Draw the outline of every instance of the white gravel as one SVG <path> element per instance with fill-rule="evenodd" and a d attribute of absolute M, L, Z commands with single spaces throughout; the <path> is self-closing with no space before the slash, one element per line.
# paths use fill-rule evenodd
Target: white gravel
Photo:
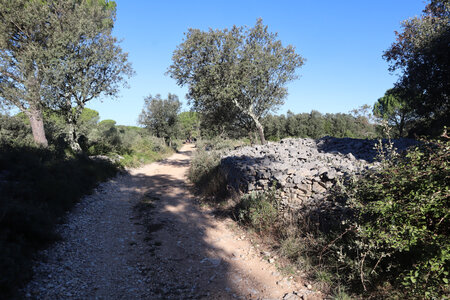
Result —
<path fill-rule="evenodd" d="M 36 299 L 145 299 L 149 292 L 144 283 L 145 278 L 141 275 L 139 258 L 146 250 L 146 244 L 141 241 L 143 237 L 143 226 L 133 222 L 133 207 L 140 197 L 139 189 L 131 188 L 138 183 L 129 175 L 118 175 L 116 178 L 100 185 L 93 194 L 85 197 L 67 217 L 64 224 L 58 226 L 57 231 L 63 238 L 50 248 L 39 253 L 34 269 L 34 278 L 26 287 L 23 292 L 25 297 Z"/>

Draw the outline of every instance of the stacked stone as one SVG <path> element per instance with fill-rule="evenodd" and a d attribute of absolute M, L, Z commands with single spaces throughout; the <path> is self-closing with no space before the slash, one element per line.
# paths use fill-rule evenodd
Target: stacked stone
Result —
<path fill-rule="evenodd" d="M 272 186 L 276 187 L 284 205 L 296 210 L 308 207 L 324 198 L 329 190 L 336 182 L 338 178 L 360 173 L 368 169 L 377 167 L 378 162 L 376 161 L 377 153 L 375 147 L 377 140 L 364 140 L 358 139 L 326 137 L 318 140 L 308 139 L 284 139 L 277 143 L 240 148 L 229 153 L 221 159 L 221 169 L 226 178 L 229 185 L 236 191 L 246 193 L 257 191 L 266 190 Z M 393 141 L 397 149 L 403 150 L 417 142 L 413 140 L 402 139 Z"/>

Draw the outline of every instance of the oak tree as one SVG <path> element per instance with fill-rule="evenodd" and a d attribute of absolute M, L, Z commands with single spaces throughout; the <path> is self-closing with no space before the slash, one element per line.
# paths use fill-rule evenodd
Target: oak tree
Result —
<path fill-rule="evenodd" d="M 160 138 L 164 138 L 166 142 L 170 145 L 173 137 L 176 136 L 178 116 L 179 111 L 181 107 L 181 103 L 176 95 L 169 93 L 167 99 L 163 99 L 159 93 L 154 97 L 150 95 L 144 99 L 145 103 L 142 111 L 139 117 L 139 123 L 148 129 L 155 135 Z"/>
<path fill-rule="evenodd" d="M 389 62 L 391 71 L 400 71 L 401 76 L 396 86 L 407 91 L 410 95 L 408 99 L 408 106 L 422 119 L 434 122 L 440 126 L 449 125 L 450 105 L 449 101 L 450 93 L 450 53 L 449 49 L 450 39 L 450 0 L 431 0 L 425 8 L 421 16 L 408 19 L 402 23 L 402 32 L 396 32 L 397 39 L 384 54 L 384 58 Z"/>
<path fill-rule="evenodd" d="M 131 75 L 132 71 L 126 56 L 119 47 L 116 39 L 110 35 L 115 18 L 115 2 L 106 0 L 49 0 L 45 1 L 33 0 L 0 0 L 0 98 L 4 104 L 17 107 L 29 117 L 35 142 L 43 146 L 48 146 L 44 130 L 42 112 L 45 107 L 51 107 L 64 113 L 70 129 L 69 142 L 74 151 L 80 151 L 75 132 L 76 123 L 86 102 L 102 94 L 115 95 L 118 91 L 118 83 L 122 82 L 125 76 Z"/>
<path fill-rule="evenodd" d="M 169 67 L 168 74 L 177 81 L 179 85 L 188 87 L 188 99 L 193 105 L 195 110 L 200 111 L 204 117 L 210 114 L 223 117 L 228 122 L 236 122 L 236 119 L 248 125 L 247 119 L 252 122 L 253 127 L 257 129 L 261 142 L 265 144 L 264 131 L 260 121 L 268 113 L 275 110 L 282 105 L 287 94 L 286 84 L 297 78 L 296 69 L 303 65 L 304 59 L 295 52 L 295 48 L 290 45 L 284 47 L 278 38 L 276 33 L 269 32 L 267 27 L 263 24 L 262 19 L 258 19 L 255 26 L 251 28 L 234 26 L 230 29 L 202 31 L 198 29 L 189 29 L 184 40 L 175 50 L 173 56 L 173 64 Z"/>

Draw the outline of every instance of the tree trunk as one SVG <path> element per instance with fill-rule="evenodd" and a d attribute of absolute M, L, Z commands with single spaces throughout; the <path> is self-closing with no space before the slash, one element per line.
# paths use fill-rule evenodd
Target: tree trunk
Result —
<path fill-rule="evenodd" d="M 82 151 L 81 147 L 78 142 L 77 139 L 77 137 L 75 125 L 76 124 L 70 123 L 69 124 L 68 141 L 69 145 L 74 152 L 77 153 L 81 153 Z"/>
<path fill-rule="evenodd" d="M 257 118 L 253 118 L 253 119 L 255 123 L 260 140 L 262 145 L 266 144 L 266 142 L 264 134 L 264 129 L 263 127 Z"/>
<path fill-rule="evenodd" d="M 28 116 L 30 122 L 33 136 L 34 140 L 38 145 L 43 147 L 46 148 L 48 147 L 48 143 L 47 139 L 45 135 L 44 125 L 42 113 L 39 109 L 31 107 L 24 113 Z"/>

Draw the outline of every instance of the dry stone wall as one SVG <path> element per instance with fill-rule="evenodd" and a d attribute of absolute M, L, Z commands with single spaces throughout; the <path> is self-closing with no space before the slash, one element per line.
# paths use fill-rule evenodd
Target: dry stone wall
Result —
<path fill-rule="evenodd" d="M 284 139 L 277 143 L 271 143 L 250 147 L 243 147 L 230 152 L 221 159 L 221 169 L 227 180 L 229 186 L 236 191 L 246 193 L 257 191 L 266 190 L 272 186 L 277 188 L 283 205 L 296 210 L 306 210 L 317 205 L 327 194 L 329 189 L 336 184 L 338 178 L 360 173 L 368 169 L 376 168 L 378 164 L 376 160 L 377 154 L 375 147 L 378 141 L 344 138 L 325 137 L 318 140 L 305 138 L 291 139 Z M 395 147 L 401 151 L 417 142 L 410 139 L 402 139 L 394 141 Z"/>

